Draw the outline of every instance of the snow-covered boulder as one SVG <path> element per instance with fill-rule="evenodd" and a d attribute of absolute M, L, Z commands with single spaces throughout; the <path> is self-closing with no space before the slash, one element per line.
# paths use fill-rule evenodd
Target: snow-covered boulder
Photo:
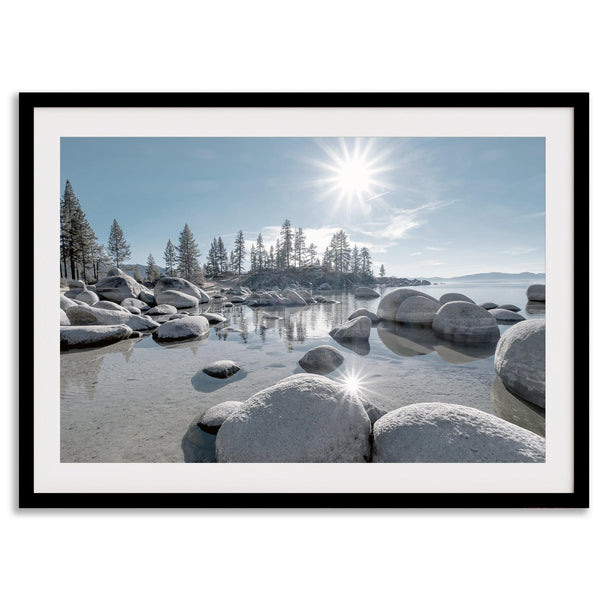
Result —
<path fill-rule="evenodd" d="M 516 324 L 505 332 L 500 339 L 496 348 L 494 364 L 496 372 L 507 389 L 524 399 L 541 407 L 545 407 L 545 319 L 531 319 Z"/>
<path fill-rule="evenodd" d="M 542 437 L 497 417 L 469 407 L 443 403 L 418 403 L 391 411 L 377 421 L 373 428 L 373 462 L 466 463 L 488 463 L 544 462 L 545 458 L 545 442 Z"/>
<path fill-rule="evenodd" d="M 209 334 L 209 323 L 203 316 L 187 316 L 186 317 L 169 321 L 161 325 L 153 333 L 154 339 L 160 342 L 180 341 L 194 338 L 205 337 Z"/>
<path fill-rule="evenodd" d="M 288 377 L 275 385 L 257 393 L 247 400 L 224 421 L 217 435 L 216 446 L 217 462 L 301 463 L 354 462 L 366 462 L 370 454 L 369 436 L 371 431 L 371 422 L 358 395 L 348 393 L 345 387 L 322 376 L 303 374 Z"/>
<path fill-rule="evenodd" d="M 74 348 L 82 348 L 107 345 L 126 339 L 132 334 L 132 329 L 126 325 L 105 325 L 103 326 L 69 326 L 60 328 L 60 346 L 61 350 L 66 350 Z"/>
<path fill-rule="evenodd" d="M 207 433 L 216 435 L 224 422 L 227 418 L 242 406 L 242 402 L 234 401 L 225 401 L 209 408 L 200 418 L 197 423 L 200 428 Z"/>
<path fill-rule="evenodd" d="M 160 325 L 150 318 L 131 314 L 125 310 L 107 310 L 99 308 L 87 306 L 75 306 L 67 309 L 66 313 L 72 325 L 114 325 L 123 324 L 128 325 L 133 331 L 149 331 L 156 328 Z"/>
<path fill-rule="evenodd" d="M 344 357 L 338 350 L 331 346 L 327 345 L 321 345 L 310 350 L 298 361 L 299 365 L 306 371 L 310 373 L 325 375 L 337 369 L 344 362 Z"/>
<path fill-rule="evenodd" d="M 465 344 L 474 343 L 490 343 L 499 339 L 500 335 L 496 319 L 486 310 L 475 304 L 463 301 L 453 301 L 443 305 L 434 317 L 432 325 L 434 333 L 442 339 Z"/>

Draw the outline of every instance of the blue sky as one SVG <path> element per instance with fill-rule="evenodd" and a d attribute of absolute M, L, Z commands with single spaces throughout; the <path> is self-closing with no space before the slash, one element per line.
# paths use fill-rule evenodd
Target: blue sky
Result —
<path fill-rule="evenodd" d="M 176 245 L 179 233 L 187 221 L 199 245 L 203 263 L 213 237 L 222 237 L 229 251 L 238 230 L 243 230 L 248 249 L 260 231 L 267 245 L 274 243 L 282 222 L 288 217 L 294 227 L 302 227 L 321 254 L 335 230 L 346 229 L 351 243 L 370 247 L 376 271 L 383 262 L 388 275 L 415 277 L 452 276 L 486 271 L 545 272 L 545 139 L 537 138 L 61 138 L 61 195 L 68 178 L 100 242 L 106 244 L 113 218 L 118 220 L 132 249 L 131 262 L 145 264 L 150 252 L 160 265 L 168 238 Z"/>

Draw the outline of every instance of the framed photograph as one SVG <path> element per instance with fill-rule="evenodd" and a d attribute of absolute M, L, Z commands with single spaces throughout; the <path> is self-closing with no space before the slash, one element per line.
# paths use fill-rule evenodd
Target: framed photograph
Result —
<path fill-rule="evenodd" d="M 588 507 L 588 144 L 588 95 L 584 93 L 385 93 L 160 94 L 156 93 L 25 93 L 20 95 L 20 507 L 292 507 Z"/>

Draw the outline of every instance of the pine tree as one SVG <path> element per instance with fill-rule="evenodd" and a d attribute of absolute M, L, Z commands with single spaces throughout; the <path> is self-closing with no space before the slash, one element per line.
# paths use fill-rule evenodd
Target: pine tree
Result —
<path fill-rule="evenodd" d="M 316 266 L 317 256 L 317 248 L 315 244 L 311 243 L 307 250 L 307 258 L 309 266 Z"/>
<path fill-rule="evenodd" d="M 153 256 L 150 252 L 147 259 L 147 269 L 146 267 L 147 279 L 151 282 L 153 282 L 160 278 L 160 271 L 154 260 Z"/>
<path fill-rule="evenodd" d="M 176 249 L 169 238 L 166 246 L 163 257 L 165 262 L 165 269 L 169 276 L 173 277 L 175 272 L 176 256 Z"/>
<path fill-rule="evenodd" d="M 240 230 L 237 235 L 234 244 L 234 249 L 232 257 L 232 270 L 239 275 L 242 273 L 246 254 L 245 246 L 245 242 L 242 230 Z"/>
<path fill-rule="evenodd" d="M 181 277 L 194 283 L 201 283 L 202 277 L 200 266 L 198 261 L 200 254 L 198 247 L 193 234 L 190 229 L 187 222 L 180 233 L 179 242 L 177 249 L 177 266 L 178 272 Z"/>
<path fill-rule="evenodd" d="M 373 275 L 372 266 L 372 261 L 370 253 L 367 247 L 363 246 L 360 251 L 361 261 L 361 275 L 371 276 Z"/>
<path fill-rule="evenodd" d="M 323 270 L 327 271 L 331 271 L 333 266 L 333 252 L 330 246 L 328 245 L 325 250 L 323 255 L 322 262 L 322 266 Z"/>
<path fill-rule="evenodd" d="M 268 268 L 272 270 L 275 269 L 276 265 L 276 261 L 273 244 L 272 246 L 271 244 L 268 257 Z"/>
<path fill-rule="evenodd" d="M 250 255 L 250 268 L 252 273 L 254 273 L 257 271 L 257 267 L 256 252 L 254 244 L 251 246 Z"/>
<path fill-rule="evenodd" d="M 219 235 L 218 242 L 218 251 L 219 271 L 222 276 L 227 272 L 228 268 L 228 255 L 225 246 L 221 237 Z"/>
<path fill-rule="evenodd" d="M 383 264 L 382 263 L 380 269 L 379 274 L 380 278 L 384 278 L 385 276 L 385 268 Z"/>
<path fill-rule="evenodd" d="M 118 269 L 122 265 L 124 261 L 131 257 L 131 251 L 129 246 L 126 241 L 124 234 L 116 219 L 114 219 L 110 231 L 107 248 L 108 253 L 115 263 Z"/>
<path fill-rule="evenodd" d="M 136 264 L 134 272 L 134 278 L 138 283 L 142 283 L 143 278 L 142 275 L 139 265 Z"/>
<path fill-rule="evenodd" d="M 266 267 L 266 253 L 263 240 L 261 232 L 259 233 L 257 239 L 255 251 L 255 255 L 256 267 L 259 272 L 263 271 Z"/>
<path fill-rule="evenodd" d="M 359 275 L 360 269 L 360 260 L 359 251 L 357 245 L 355 244 L 352 251 L 351 268 L 352 272 L 355 277 Z"/>
<path fill-rule="evenodd" d="M 301 268 L 305 266 L 306 258 L 306 238 L 301 227 L 295 230 L 294 241 L 294 258 L 296 267 Z"/>
<path fill-rule="evenodd" d="M 342 273 L 350 272 L 351 252 L 346 231 L 340 230 L 334 234 L 330 243 L 332 265 L 335 272 Z"/>
<path fill-rule="evenodd" d="M 282 225 L 280 233 L 280 239 L 281 267 L 285 269 L 289 269 L 293 258 L 293 234 L 290 221 L 287 218 Z"/>

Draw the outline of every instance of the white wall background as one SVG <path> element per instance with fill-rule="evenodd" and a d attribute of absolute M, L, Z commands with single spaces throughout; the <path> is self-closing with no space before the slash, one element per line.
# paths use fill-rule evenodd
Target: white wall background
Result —
<path fill-rule="evenodd" d="M 565 3 L 506 1 L 500 4 L 471 1 L 402 3 L 397 1 L 209 2 L 104 1 L 100 4 L 56 0 L 52 2 L 9 2 L 3 7 L 0 37 L 1 138 L 2 258 L 5 273 L 4 324 L 15 340 L 2 345 L 2 381 L 7 383 L 1 401 L 0 562 L 0 590 L 9 598 L 164 598 L 191 597 L 242 598 L 353 598 L 357 597 L 472 598 L 591 597 L 598 593 L 597 558 L 600 510 L 438 511 L 17 511 L 16 506 L 16 325 L 15 279 L 17 182 L 17 91 L 591 91 L 592 200 L 594 192 L 600 81 L 595 3 L 580 1 Z M 597 504 L 598 428 L 598 378 L 592 381 L 592 505 Z M 598 273 L 598 243 L 592 240 L 592 272 Z M 592 227 L 599 232 L 599 209 L 592 201 Z M 592 344 L 592 365 L 598 364 L 598 344 Z M 592 283 L 592 299 L 598 296 L 597 275 Z M 593 334 L 599 334 L 597 317 L 592 313 Z"/>

